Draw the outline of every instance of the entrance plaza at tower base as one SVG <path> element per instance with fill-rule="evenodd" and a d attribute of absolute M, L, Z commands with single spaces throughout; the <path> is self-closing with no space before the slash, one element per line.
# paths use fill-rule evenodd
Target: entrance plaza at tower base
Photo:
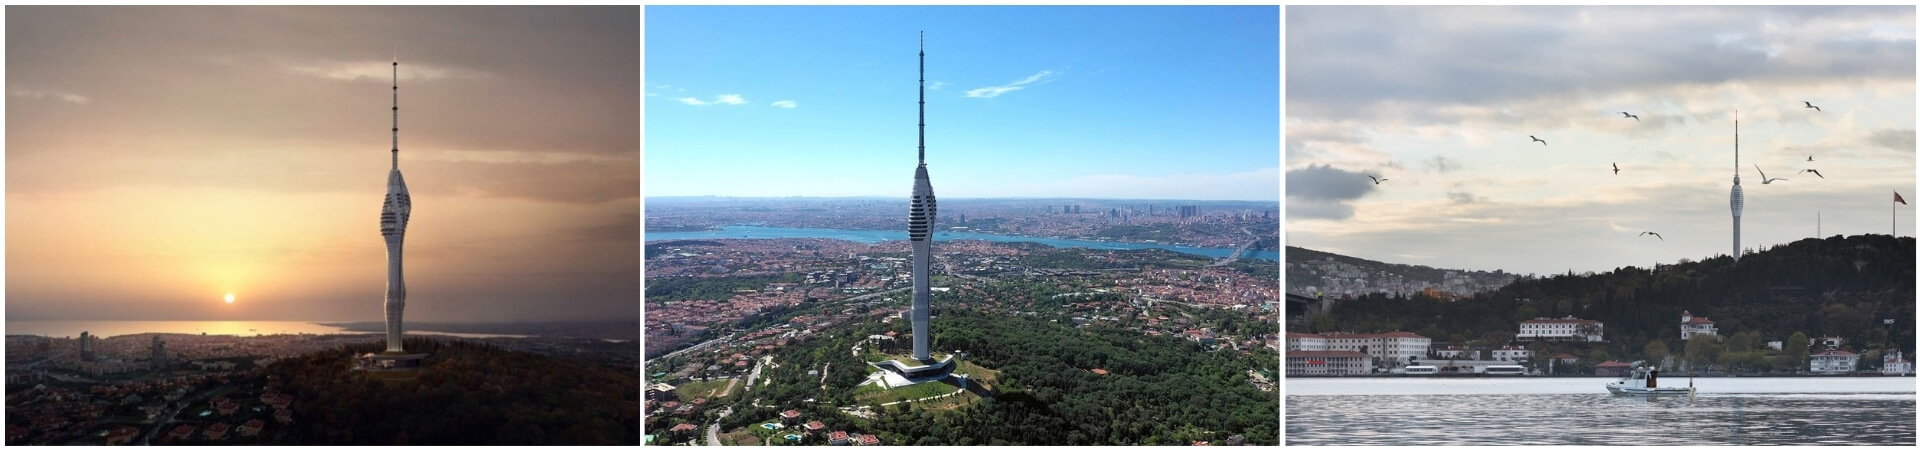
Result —
<path fill-rule="evenodd" d="M 946 355 L 937 361 L 923 361 L 908 359 L 897 359 L 869 362 L 873 367 L 879 368 L 881 377 L 879 381 L 883 387 L 896 388 L 931 382 L 942 381 L 950 376 L 955 367 L 952 355 Z"/>
<path fill-rule="evenodd" d="M 431 354 L 417 353 L 389 352 L 363 354 L 357 357 L 356 370 L 375 371 L 397 371 L 416 370 L 421 366 L 421 362 Z"/>

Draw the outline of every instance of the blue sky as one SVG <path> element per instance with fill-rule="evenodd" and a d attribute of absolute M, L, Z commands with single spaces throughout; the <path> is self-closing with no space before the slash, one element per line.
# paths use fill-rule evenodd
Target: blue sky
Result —
<path fill-rule="evenodd" d="M 643 196 L 907 196 L 915 163 L 917 32 L 926 30 L 928 165 L 937 194 L 943 197 L 1052 197 L 1279 200 L 1278 9 L 1269 7 L 666 7 L 644 9 Z"/>

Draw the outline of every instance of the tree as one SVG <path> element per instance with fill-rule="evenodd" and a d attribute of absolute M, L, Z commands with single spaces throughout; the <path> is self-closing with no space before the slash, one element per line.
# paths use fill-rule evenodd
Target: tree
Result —
<path fill-rule="evenodd" d="M 1688 363 L 1690 368 L 1715 362 L 1724 349 L 1718 336 L 1706 335 L 1694 335 L 1688 341 L 1684 351 L 1685 359 Z"/>
<path fill-rule="evenodd" d="M 1645 346 L 1643 351 L 1646 359 L 1652 362 L 1651 364 L 1658 366 L 1665 360 L 1669 353 L 1668 347 L 1664 341 L 1655 340 L 1650 342 Z"/>
<path fill-rule="evenodd" d="M 1796 332 L 1788 338 L 1784 346 L 1784 350 L 1780 358 L 1776 358 L 1776 366 L 1782 370 L 1799 371 L 1804 367 L 1808 356 L 1809 339 L 1803 332 Z"/>

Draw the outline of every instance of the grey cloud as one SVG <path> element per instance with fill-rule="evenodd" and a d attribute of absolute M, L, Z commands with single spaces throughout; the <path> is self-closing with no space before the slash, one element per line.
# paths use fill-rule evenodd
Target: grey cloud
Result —
<path fill-rule="evenodd" d="M 1286 205 L 1286 220 L 1314 219 L 1343 220 L 1351 218 L 1354 214 L 1354 208 L 1351 204 L 1319 201 L 1289 201 Z"/>
<path fill-rule="evenodd" d="M 1428 169 L 1440 173 L 1448 173 L 1459 170 L 1464 167 L 1458 162 L 1440 155 L 1437 155 L 1423 162 Z"/>
<path fill-rule="evenodd" d="M 1915 59 L 1913 38 L 1876 39 L 1832 33 L 1794 32 L 1793 27 L 1837 21 L 1877 21 L 1912 26 L 1914 10 L 1904 7 L 1862 8 L 1717 8 L 1547 7 L 1289 7 L 1287 17 L 1287 86 L 1289 110 L 1340 117 L 1361 115 L 1377 102 L 1388 99 L 1419 104 L 1498 104 L 1566 92 L 1569 87 L 1588 94 L 1669 85 L 1843 77 L 1911 77 Z M 1580 24 L 1581 17 L 1592 17 L 1593 24 Z"/>
<path fill-rule="evenodd" d="M 1457 205 L 1462 205 L 1474 203 L 1477 199 L 1473 194 L 1465 192 L 1447 192 L 1446 195 L 1451 203 Z"/>
<path fill-rule="evenodd" d="M 1357 199 L 1375 190 L 1375 185 L 1364 173 L 1349 171 L 1325 165 L 1311 165 L 1304 168 L 1289 170 L 1286 175 L 1286 197 L 1312 201 L 1345 201 Z"/>
<path fill-rule="evenodd" d="M 1876 145 L 1900 152 L 1906 152 L 1910 153 L 1916 151 L 1916 136 L 1915 129 L 1884 129 L 1876 131 L 1869 137 L 1869 141 Z"/>

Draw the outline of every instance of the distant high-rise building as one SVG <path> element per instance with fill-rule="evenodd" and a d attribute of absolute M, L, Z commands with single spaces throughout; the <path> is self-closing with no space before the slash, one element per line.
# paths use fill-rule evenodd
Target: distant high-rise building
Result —
<path fill-rule="evenodd" d="M 1740 238 L 1740 225 L 1744 201 L 1739 175 L 1740 167 L 1738 163 L 1738 123 L 1736 110 L 1735 117 L 1735 166 L 1736 170 L 1733 180 L 1733 185 L 1730 198 L 1730 203 L 1732 214 L 1733 233 L 1732 238 L 1732 257 L 1737 262 L 1741 255 Z"/>
<path fill-rule="evenodd" d="M 80 349 L 80 358 L 84 361 L 93 361 L 95 358 L 92 346 L 92 337 L 89 332 L 83 331 L 80 335 L 79 339 Z"/>
<path fill-rule="evenodd" d="M 920 360 L 930 360 L 929 344 L 930 280 L 928 273 L 930 264 L 931 224 L 935 221 L 937 213 L 936 198 L 930 184 L 925 158 L 924 128 L 925 124 L 924 41 L 920 52 L 919 149 L 919 162 L 915 171 L 909 225 L 909 234 L 912 250 L 913 299 L 911 309 L 911 324 L 913 331 L 913 358 Z"/>
<path fill-rule="evenodd" d="M 1185 219 L 1199 216 L 1197 205 L 1183 205 L 1178 207 L 1177 212 L 1180 218 Z"/>
<path fill-rule="evenodd" d="M 959 217 L 959 224 L 962 226 L 966 226 L 966 215 L 964 214 L 960 214 Z"/>
<path fill-rule="evenodd" d="M 167 361 L 165 351 L 165 342 L 161 340 L 159 335 L 152 336 L 152 352 L 150 360 L 152 371 L 163 371 L 167 366 Z"/>
<path fill-rule="evenodd" d="M 1074 205 L 1073 207 L 1073 211 L 1076 215 L 1081 213 L 1081 209 L 1080 205 Z"/>
<path fill-rule="evenodd" d="M 387 190 L 380 217 L 380 230 L 385 242 L 388 264 L 385 306 L 387 331 L 386 336 L 386 353 L 404 353 L 402 346 L 402 317 L 407 293 L 402 272 L 402 251 L 406 229 L 410 218 L 410 193 L 397 166 L 397 56 L 393 63 L 392 150 L 392 165 L 387 183 Z"/>

